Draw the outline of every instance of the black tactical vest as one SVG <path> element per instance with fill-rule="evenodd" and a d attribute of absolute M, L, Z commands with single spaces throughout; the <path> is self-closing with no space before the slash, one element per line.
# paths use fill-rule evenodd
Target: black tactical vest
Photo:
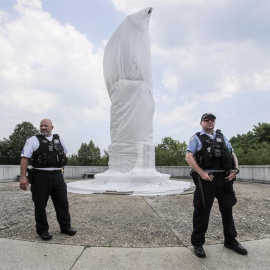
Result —
<path fill-rule="evenodd" d="M 232 150 L 227 148 L 224 138 L 223 134 L 217 132 L 216 135 L 215 139 L 212 139 L 205 134 L 201 135 L 200 136 L 200 132 L 197 132 L 196 134 L 200 140 L 202 144 L 202 148 L 196 153 L 195 158 L 200 167 L 205 170 L 207 169 L 216 170 L 229 170 L 233 168 L 233 163 Z"/>
<path fill-rule="evenodd" d="M 33 152 L 32 161 L 32 166 L 35 168 L 44 168 L 49 167 L 62 168 L 67 163 L 67 159 L 64 153 L 64 149 L 63 146 L 60 141 L 59 136 L 58 134 L 54 134 L 51 142 L 48 140 L 42 135 L 36 135 L 36 136 L 39 141 L 39 148 Z"/>

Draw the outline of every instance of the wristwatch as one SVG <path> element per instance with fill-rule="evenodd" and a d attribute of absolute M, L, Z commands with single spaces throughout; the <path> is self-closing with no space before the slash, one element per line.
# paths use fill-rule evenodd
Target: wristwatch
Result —
<path fill-rule="evenodd" d="M 240 170 L 237 168 L 232 169 L 237 173 L 235 174 L 239 174 Z"/>

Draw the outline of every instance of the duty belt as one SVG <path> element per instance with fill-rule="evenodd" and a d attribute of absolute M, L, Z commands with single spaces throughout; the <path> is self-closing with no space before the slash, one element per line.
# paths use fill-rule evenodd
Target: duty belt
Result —
<path fill-rule="evenodd" d="M 62 170 L 54 170 L 50 171 L 46 170 L 40 170 L 34 169 L 34 173 L 36 174 L 40 173 L 38 174 L 48 174 L 55 175 L 63 173 L 62 172 Z"/>

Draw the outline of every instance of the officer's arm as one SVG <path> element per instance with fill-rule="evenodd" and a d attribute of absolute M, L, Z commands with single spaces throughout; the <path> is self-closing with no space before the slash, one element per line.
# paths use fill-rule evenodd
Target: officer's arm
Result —
<path fill-rule="evenodd" d="M 186 160 L 189 165 L 199 174 L 202 179 L 208 181 L 212 181 L 212 178 L 210 178 L 209 173 L 205 172 L 198 164 L 195 159 L 192 153 L 188 151 L 186 153 Z"/>
<path fill-rule="evenodd" d="M 27 190 L 29 184 L 28 180 L 26 176 L 26 173 L 28 165 L 28 158 L 24 157 L 22 157 L 20 167 L 21 174 L 20 177 L 20 188 L 24 190 Z"/>
<path fill-rule="evenodd" d="M 239 166 L 238 159 L 235 153 L 234 152 L 231 144 L 223 134 L 227 148 L 231 150 L 232 152 L 233 159 L 234 161 L 234 166 L 236 166 L 232 169 L 239 169 Z"/>
<path fill-rule="evenodd" d="M 237 173 L 235 169 L 239 169 L 239 166 L 237 157 L 235 153 L 233 151 L 232 154 L 234 161 L 235 168 L 234 168 L 230 170 L 230 174 L 226 177 L 225 176 L 226 181 L 231 181 L 231 180 L 235 179 Z"/>
<path fill-rule="evenodd" d="M 239 169 L 239 166 L 238 159 L 235 153 L 233 152 L 232 151 L 233 160 L 234 158 L 235 169 Z"/>

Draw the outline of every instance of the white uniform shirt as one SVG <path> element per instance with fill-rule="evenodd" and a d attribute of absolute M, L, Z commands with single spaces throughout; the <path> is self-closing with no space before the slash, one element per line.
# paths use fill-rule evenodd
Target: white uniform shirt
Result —
<path fill-rule="evenodd" d="M 31 158 L 33 154 L 33 152 L 39 148 L 39 141 L 37 137 L 35 136 L 31 136 L 26 142 L 21 154 L 21 157 Z M 53 167 L 51 168 L 47 167 L 49 168 L 36 168 L 34 169 L 47 170 L 51 171 L 54 170 L 58 170 L 61 168 L 57 168 Z M 66 148 L 65 144 L 61 138 L 60 137 L 60 141 L 63 146 L 64 150 L 64 153 L 67 154 L 68 152 L 67 148 Z M 52 141 L 53 137 L 53 135 L 49 137 L 46 137 L 47 140 Z"/>

